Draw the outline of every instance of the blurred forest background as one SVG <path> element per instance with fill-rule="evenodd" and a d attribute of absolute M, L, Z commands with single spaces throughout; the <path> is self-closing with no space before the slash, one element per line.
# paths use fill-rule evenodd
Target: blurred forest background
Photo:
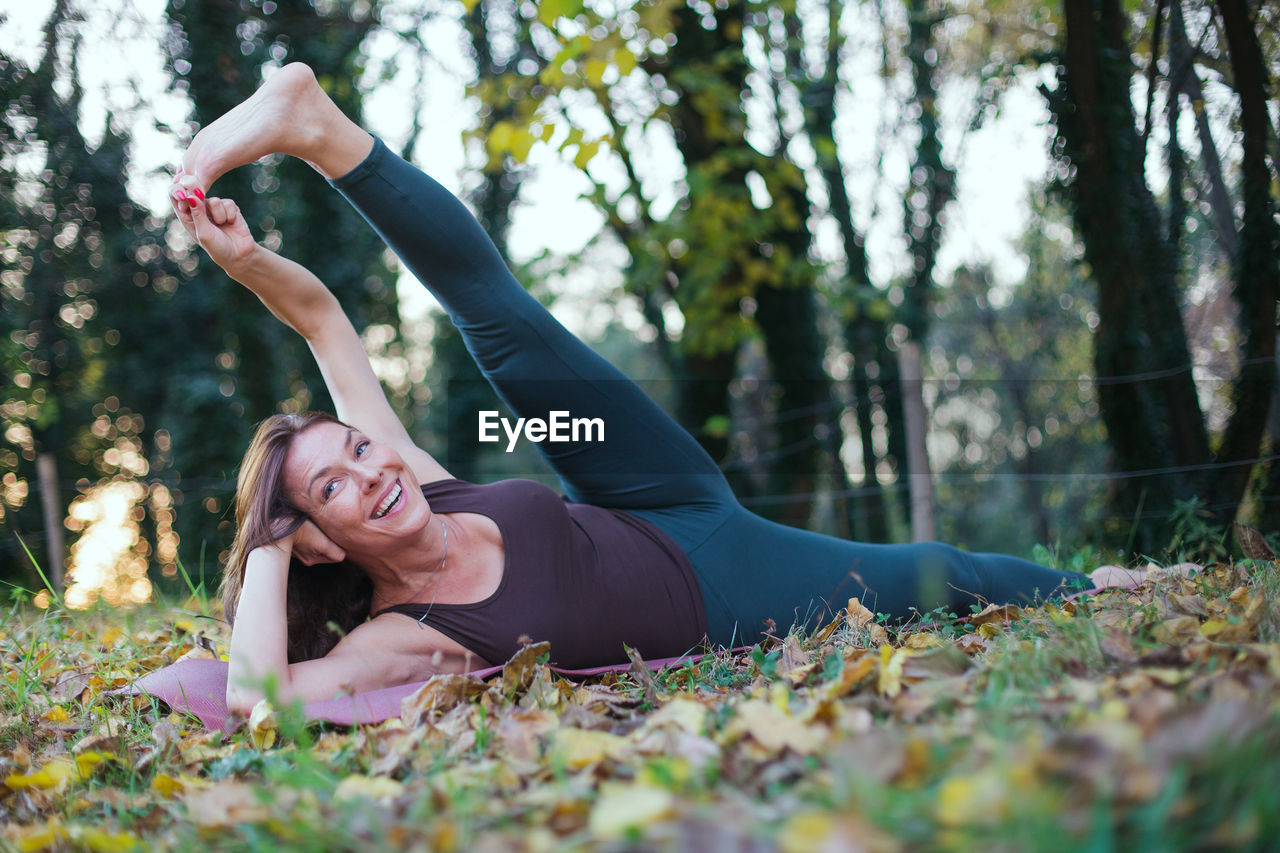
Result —
<path fill-rule="evenodd" d="M 67 584 L 67 603 L 144 601 L 157 587 L 214 582 L 231 535 L 235 470 L 254 424 L 268 414 L 328 404 L 305 345 L 189 245 L 156 193 L 194 131 L 249 95 L 274 68 L 296 59 L 311 64 L 336 102 L 421 166 L 436 167 L 426 141 L 457 149 L 456 183 L 500 247 L 511 248 L 523 211 L 538 212 L 543 175 L 570 176 L 590 214 L 539 223 L 544 232 L 576 232 L 580 251 L 525 250 L 516 271 L 556 311 L 572 302 L 594 344 L 655 393 L 721 464 L 747 505 L 774 519 L 868 541 L 905 541 L 926 535 L 976 550 L 1165 558 L 1225 556 L 1232 520 L 1280 531 L 1280 405 L 1276 405 L 1277 191 L 1280 6 L 1243 0 L 639 0 L 367 0 L 358 3 L 291 0 L 61 0 L 4 15 L 39 18 L 29 50 L 0 53 L 0 327 L 0 580 L 31 590 Z M 219 180 L 215 193 L 238 199 L 258 237 L 321 274 L 355 318 L 396 407 L 456 476 L 484 479 L 536 472 L 536 460 L 474 449 L 475 413 L 490 401 L 455 333 L 435 315 L 408 312 L 395 263 L 364 223 L 303 163 L 272 158 Z M 967 146 L 1017 98 L 1041 129 L 1043 168 L 1018 204 L 996 214 L 963 203 L 984 190 L 965 169 Z M 959 249 L 984 232 L 1014 234 L 1005 265 Z M 372 106 L 389 91 L 399 100 L 386 120 Z M 1006 140 L 1010 169 L 1026 141 Z M 439 115 L 452 90 L 459 115 Z"/>

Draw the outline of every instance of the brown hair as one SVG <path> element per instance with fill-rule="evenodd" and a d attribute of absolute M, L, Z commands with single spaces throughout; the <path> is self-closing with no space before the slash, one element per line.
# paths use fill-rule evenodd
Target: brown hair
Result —
<path fill-rule="evenodd" d="M 294 437 L 318 423 L 345 424 L 324 411 L 270 416 L 259 425 L 241 463 L 236 492 L 236 533 L 223 574 L 220 591 L 227 619 L 234 624 L 248 557 L 254 549 L 290 535 L 304 523 L 306 516 L 290 504 L 284 493 L 284 463 Z M 287 590 L 288 659 L 290 663 L 322 657 L 346 634 L 367 619 L 372 599 L 372 583 L 365 572 L 350 561 L 306 566 L 295 558 L 291 561 Z"/>

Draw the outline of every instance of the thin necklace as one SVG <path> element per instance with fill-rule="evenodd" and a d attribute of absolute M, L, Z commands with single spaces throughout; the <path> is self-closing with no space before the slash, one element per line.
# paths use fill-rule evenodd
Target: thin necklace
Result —
<path fill-rule="evenodd" d="M 417 598 L 432 580 L 436 576 L 443 570 L 447 559 L 449 542 L 448 537 L 448 529 L 442 516 L 441 523 L 444 534 L 444 553 L 435 573 L 430 574 L 427 579 L 411 598 Z M 433 597 L 426 610 L 417 621 L 420 628 L 424 627 L 422 623 L 430 612 L 435 602 L 438 595 L 438 585 L 433 595 Z M 402 605 L 392 605 L 395 606 L 404 606 Z M 408 602 L 409 605 L 414 602 Z"/>

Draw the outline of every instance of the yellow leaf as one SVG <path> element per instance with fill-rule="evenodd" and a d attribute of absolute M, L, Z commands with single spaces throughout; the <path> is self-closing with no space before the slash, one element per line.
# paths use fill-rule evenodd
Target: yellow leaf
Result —
<path fill-rule="evenodd" d="M 64 826 L 57 823 L 49 823 L 27 831 L 17 837 L 17 848 L 24 853 L 31 853 L 49 848 L 68 839 L 72 833 Z"/>
<path fill-rule="evenodd" d="M 637 67 L 638 63 L 636 56 L 631 50 L 624 46 L 616 48 L 614 55 L 614 61 L 619 71 L 620 75 L 624 77 L 631 73 Z"/>
<path fill-rule="evenodd" d="M 705 731 L 708 709 L 701 703 L 687 699 L 675 698 L 647 717 L 642 727 L 648 729 L 671 727 L 697 735 L 701 734 Z"/>
<path fill-rule="evenodd" d="M 619 837 L 629 830 L 649 825 L 670 815 L 674 807 L 675 799 L 670 791 L 645 785 L 608 783 L 601 786 L 601 793 L 590 813 L 588 826 L 594 836 L 604 838 Z"/>
<path fill-rule="evenodd" d="M 172 798 L 193 789 L 205 788 L 209 786 L 209 781 L 185 774 L 174 777 L 160 772 L 153 779 L 150 785 L 151 790 L 166 798 Z"/>
<path fill-rule="evenodd" d="M 524 163 L 528 158 L 536 138 L 532 133 L 526 130 L 520 130 L 513 133 L 510 151 L 512 157 L 518 162 Z"/>
<path fill-rule="evenodd" d="M 511 122 L 499 121 L 492 126 L 486 139 L 486 146 L 490 154 L 494 156 L 499 156 L 506 153 L 510 148 L 514 129 Z"/>
<path fill-rule="evenodd" d="M 901 843 L 874 826 L 848 814 L 842 815 L 813 811 L 804 811 L 793 815 L 784 823 L 777 840 L 779 848 L 785 853 L 809 853 L 813 851 L 857 851 L 868 853 L 887 853 L 901 849 Z"/>
<path fill-rule="evenodd" d="M 141 844 L 139 840 L 132 836 L 125 833 L 111 833 L 95 829 L 87 829 L 79 834 L 78 840 L 88 849 L 96 853 L 128 853 L 139 848 Z"/>
<path fill-rule="evenodd" d="M 565 766 L 571 769 L 580 769 L 608 758 L 618 758 L 623 756 L 629 745 L 624 738 L 605 732 L 572 728 L 566 728 L 555 731 L 553 752 Z"/>
<path fill-rule="evenodd" d="M 957 827 L 975 824 L 992 824 L 1004 817 L 1007 811 L 1009 791 L 1005 780 L 993 770 L 972 775 L 948 777 L 941 785 L 937 795 L 936 815 L 939 822 L 947 827 Z"/>
<path fill-rule="evenodd" d="M 930 632 L 911 633 L 905 638 L 905 647 L 918 650 L 925 650 L 942 646 L 944 644 L 937 634 Z"/>
<path fill-rule="evenodd" d="M 403 792 L 404 786 L 401 782 L 385 777 L 376 776 L 372 777 L 358 774 L 345 777 L 337 787 L 334 794 L 334 799 L 339 801 L 360 798 L 381 801 L 392 800 Z"/>
<path fill-rule="evenodd" d="M 819 849 L 835 827 L 835 820 L 831 814 L 816 812 L 801 812 L 790 817 L 784 825 L 778 839 L 779 845 L 784 853 L 805 853 Z"/>
<path fill-rule="evenodd" d="M 17 790 L 29 788 L 50 789 L 61 789 L 72 781 L 82 781 L 89 778 L 96 766 L 105 760 L 116 758 L 113 753 L 87 752 L 72 759 L 65 757 L 54 758 L 38 770 L 27 774 L 13 774 L 6 777 L 3 783 L 11 789 Z"/>
<path fill-rule="evenodd" d="M 69 717 L 64 707 L 59 705 L 51 708 L 42 715 L 42 719 L 49 722 L 59 723 L 68 722 Z"/>
<path fill-rule="evenodd" d="M 977 634 L 986 639 L 991 639 L 999 635 L 1001 631 L 1000 624 L 993 622 L 988 622 L 978 626 Z"/>
<path fill-rule="evenodd" d="M 260 750 L 269 749 L 274 743 L 276 738 L 277 720 L 276 712 L 268 699 L 264 698 L 256 703 L 251 712 L 248 722 L 248 730 L 252 741 L 255 747 Z"/>
<path fill-rule="evenodd" d="M 600 141 L 597 140 L 592 142 L 581 145 L 578 152 L 574 158 L 574 163 L 580 170 L 585 170 L 590 161 L 595 157 L 600 147 Z"/>
<path fill-rule="evenodd" d="M 112 646 L 124 636 L 122 632 L 117 628 L 113 626 L 106 629 L 99 638 L 99 642 L 103 645 L 108 647 Z"/>
<path fill-rule="evenodd" d="M 903 650 L 894 650 L 889 646 L 885 645 L 880 647 L 880 661 L 877 689 L 881 695 L 890 698 L 897 696 L 901 691 L 902 672 L 904 663 L 909 653 Z"/>
<path fill-rule="evenodd" d="M 609 67 L 609 65 L 605 60 L 598 57 L 590 57 L 584 61 L 584 74 L 588 82 L 592 86 L 600 86 Z"/>

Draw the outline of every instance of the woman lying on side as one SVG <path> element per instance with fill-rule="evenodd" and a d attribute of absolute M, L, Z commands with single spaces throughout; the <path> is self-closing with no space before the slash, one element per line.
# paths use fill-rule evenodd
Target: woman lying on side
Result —
<path fill-rule="evenodd" d="M 274 416 L 261 424 L 241 467 L 237 496 L 237 535 L 223 579 L 224 604 L 233 624 L 228 705 L 246 711 L 272 682 L 278 699 L 322 699 L 505 661 L 525 639 L 550 640 L 555 663 L 580 667 L 625 661 L 624 642 L 653 658 L 757 640 L 765 626 L 815 625 L 857 595 L 868 607 L 898 617 L 943 606 L 965 613 L 974 602 L 1023 602 L 1075 589 L 1131 583 L 1131 574 L 1104 566 L 1092 578 L 997 554 L 970 554 L 942 544 L 878 545 L 847 541 L 769 522 L 744 509 L 702 448 L 631 382 L 562 327 L 520 287 L 477 222 L 456 198 L 341 114 L 305 66 L 291 65 L 275 73 L 256 94 L 197 135 L 171 188 L 173 203 L 184 226 L 217 264 L 309 342 L 338 412 Z M 336 300 L 316 276 L 255 242 L 233 201 L 204 195 L 222 174 L 277 151 L 309 162 L 352 203 L 443 305 L 488 379 L 517 416 L 546 418 L 553 410 L 603 420 L 606 438 L 537 445 L 563 485 L 565 497 L 525 479 L 478 485 L 457 480 L 412 440 L 386 400 L 355 331 Z"/>

